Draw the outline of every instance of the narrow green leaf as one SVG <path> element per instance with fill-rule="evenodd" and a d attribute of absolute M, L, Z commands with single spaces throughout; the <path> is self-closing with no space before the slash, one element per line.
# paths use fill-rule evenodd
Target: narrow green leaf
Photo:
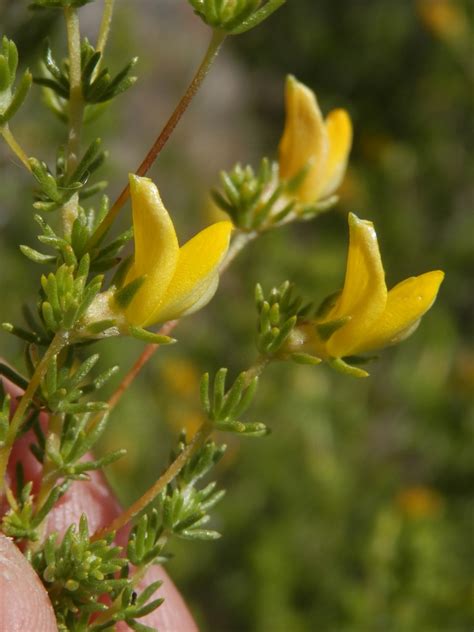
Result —
<path fill-rule="evenodd" d="M 19 109 L 23 103 L 28 93 L 31 86 L 32 81 L 32 77 L 31 73 L 27 70 L 23 75 L 14 94 L 9 106 L 3 114 L 4 121 L 9 121 Z"/>
<path fill-rule="evenodd" d="M 240 402 L 242 397 L 246 379 L 246 373 L 242 372 L 236 379 L 226 395 L 224 401 L 222 408 L 219 414 L 220 419 L 224 420 L 235 416 L 234 411 Z"/>
<path fill-rule="evenodd" d="M 369 376 L 368 372 L 360 368 L 350 365 L 340 358 L 332 358 L 327 361 L 330 366 L 337 371 L 344 374 L 354 376 L 352 377 L 364 378 Z"/>
<path fill-rule="evenodd" d="M 209 393 L 209 373 L 207 372 L 202 375 L 200 383 L 200 394 L 201 404 L 206 414 L 209 415 L 211 409 Z"/>
<path fill-rule="evenodd" d="M 307 353 L 294 353 L 290 355 L 292 360 L 293 361 L 298 364 L 311 365 L 316 365 L 322 363 L 322 359 Z"/>
<path fill-rule="evenodd" d="M 222 406 L 224 400 L 225 390 L 225 385 L 227 373 L 227 368 L 220 368 L 217 372 L 215 376 L 213 388 L 213 396 L 212 415 L 213 419 L 218 419 L 219 417 Z"/>
<path fill-rule="evenodd" d="M 148 343 L 159 345 L 172 344 L 176 343 L 176 339 L 167 336 L 154 333 L 139 327 L 129 326 L 129 334 L 133 337 Z"/>
<path fill-rule="evenodd" d="M 53 255 L 46 255 L 37 251 L 30 247 L 25 245 L 20 245 L 19 247 L 22 254 L 31 260 L 36 263 L 43 264 L 53 263 L 56 261 L 56 257 Z"/>

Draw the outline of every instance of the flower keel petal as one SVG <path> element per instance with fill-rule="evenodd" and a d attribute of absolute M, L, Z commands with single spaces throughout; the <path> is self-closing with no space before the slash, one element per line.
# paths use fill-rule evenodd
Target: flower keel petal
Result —
<path fill-rule="evenodd" d="M 150 316 L 147 324 L 166 321 L 192 312 L 202 307 L 211 299 L 217 288 L 218 282 L 218 267 L 228 249 L 232 224 L 226 221 L 213 224 L 202 231 L 190 240 L 180 249 L 178 261 L 174 275 L 158 306 Z"/>
<path fill-rule="evenodd" d="M 388 292 L 386 309 L 381 317 L 373 326 L 369 334 L 363 342 L 363 351 L 369 351 L 400 342 L 414 331 L 420 319 L 430 308 L 435 300 L 445 274 L 441 271 L 437 270 L 414 277 L 409 278 L 398 284 Z"/>

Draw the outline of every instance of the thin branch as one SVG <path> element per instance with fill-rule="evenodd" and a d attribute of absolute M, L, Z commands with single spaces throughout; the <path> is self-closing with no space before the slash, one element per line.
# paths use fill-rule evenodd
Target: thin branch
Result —
<path fill-rule="evenodd" d="M 179 473 L 191 457 L 194 454 L 202 447 L 212 432 L 212 425 L 208 423 L 204 423 L 196 433 L 191 441 L 183 450 L 157 481 L 136 501 L 125 511 L 121 514 L 107 526 L 101 529 L 94 534 L 91 539 L 93 541 L 103 538 L 106 534 L 113 532 L 117 532 L 126 525 L 155 499 L 158 495 Z"/>
<path fill-rule="evenodd" d="M 104 8 L 101 22 L 96 46 L 96 50 L 103 55 L 109 35 L 112 19 L 115 1 L 116 0 L 104 0 Z"/>
<path fill-rule="evenodd" d="M 161 151 L 162 151 L 175 128 L 202 84 L 209 71 L 212 64 L 216 57 L 225 38 L 225 33 L 218 31 L 213 31 L 210 43 L 203 59 L 194 77 L 180 101 L 135 173 L 140 176 L 144 176 L 148 171 Z M 88 251 L 98 243 L 108 230 L 122 207 L 129 197 L 130 193 L 129 183 L 127 184 L 90 240 L 88 246 Z"/>
<path fill-rule="evenodd" d="M 50 363 L 67 344 L 67 334 L 58 331 L 39 363 L 19 403 L 11 420 L 4 444 L 0 450 L 0 494 L 2 492 L 9 458 L 14 442 L 21 427 L 25 421 L 25 414 L 41 382 L 45 375 Z"/>
<path fill-rule="evenodd" d="M 31 172 L 31 168 L 28 161 L 28 157 L 20 145 L 15 138 L 7 124 L 0 127 L 0 134 L 8 145 L 12 151 L 19 159 L 26 168 L 27 170 Z"/>
<path fill-rule="evenodd" d="M 132 367 L 125 376 L 117 389 L 108 400 L 109 410 L 113 409 L 144 366 L 149 360 L 161 345 L 153 344 L 147 344 L 139 357 Z M 162 335 L 167 335 L 175 328 L 179 321 L 175 320 L 166 323 L 162 326 L 158 333 Z"/>
<path fill-rule="evenodd" d="M 69 7 L 65 7 L 64 12 L 66 24 L 69 58 L 69 79 L 70 83 L 69 104 L 69 130 L 67 152 L 67 173 L 71 174 L 77 165 L 79 157 L 80 139 L 82 127 L 84 106 L 82 91 L 81 50 L 80 28 L 78 15 L 76 9 Z"/>

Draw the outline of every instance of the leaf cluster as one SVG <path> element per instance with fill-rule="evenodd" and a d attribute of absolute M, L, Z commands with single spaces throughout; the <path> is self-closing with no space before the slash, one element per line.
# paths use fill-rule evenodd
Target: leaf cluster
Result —
<path fill-rule="evenodd" d="M 295 194 L 306 176 L 309 165 L 288 180 L 282 180 L 279 175 L 279 163 L 263 158 L 259 168 L 256 172 L 251 165 L 243 166 L 238 162 L 230 172 L 222 171 L 220 175 L 222 190 L 215 188 L 210 192 L 216 204 L 231 217 L 235 226 L 241 230 L 247 232 L 255 231 L 259 232 L 280 226 L 291 221 L 306 221 L 332 208 L 337 201 L 337 196 L 332 196 L 326 199 L 309 204 L 301 203 Z"/>
<path fill-rule="evenodd" d="M 216 464 L 222 457 L 226 449 L 225 445 L 218 445 L 212 441 L 208 441 L 186 464 L 173 483 L 168 486 L 160 501 L 162 524 L 164 532 L 186 539 L 212 540 L 221 537 L 217 531 L 202 528 L 211 519 L 207 512 L 218 503 L 226 493 L 222 490 L 216 491 L 216 483 L 212 482 L 201 489 L 197 489 L 196 485 Z M 180 451 L 185 449 L 186 445 L 183 434 L 177 451 L 173 456 L 175 460 Z"/>
<path fill-rule="evenodd" d="M 44 212 L 53 211 L 63 207 L 74 194 L 78 193 L 81 200 L 92 196 L 106 188 L 107 183 L 103 181 L 87 186 L 91 176 L 101 167 L 107 156 L 106 152 L 101 149 L 101 140 L 97 139 L 92 142 L 84 153 L 77 166 L 71 174 L 67 172 L 64 154 L 64 148 L 60 149 L 56 162 L 55 174 L 50 170 L 46 163 L 35 158 L 30 158 L 29 163 L 32 173 L 39 187 L 33 207 L 39 211 Z"/>
<path fill-rule="evenodd" d="M 88 243 L 92 236 L 101 224 L 108 212 L 108 198 L 104 195 L 97 211 L 90 209 L 86 212 L 80 205 L 77 209 L 77 215 L 72 224 L 69 234 L 61 236 L 39 215 L 35 215 L 34 219 L 40 226 L 42 233 L 37 239 L 42 243 L 55 251 L 57 255 L 47 255 L 25 245 L 19 246 L 22 253 L 34 262 L 42 264 L 56 263 L 58 258 L 65 264 L 71 266 L 79 266 L 79 261 L 88 256 L 90 260 L 90 271 L 99 272 L 105 272 L 116 266 L 121 260 L 118 255 L 122 249 L 134 235 L 132 227 L 122 233 L 107 245 L 102 246 L 100 242 L 89 251 Z"/>
<path fill-rule="evenodd" d="M 137 632 L 155 632 L 155 629 L 140 623 L 136 619 L 143 617 L 152 612 L 162 604 L 165 599 L 159 598 L 148 601 L 162 584 L 162 580 L 157 580 L 149 585 L 139 593 L 136 590 L 131 581 L 121 592 L 117 599 L 118 605 L 115 610 L 111 607 L 105 614 L 104 618 L 107 619 L 104 623 L 92 624 L 87 628 L 87 632 L 99 632 L 103 630 L 110 630 L 113 625 L 121 621 L 125 622 L 128 627 Z M 126 576 L 127 566 L 121 576 Z"/>
<path fill-rule="evenodd" d="M 108 200 L 104 197 L 97 213 L 92 208 L 87 212 L 79 206 L 69 235 L 61 236 L 39 215 L 35 215 L 35 219 L 40 226 L 42 233 L 38 238 L 40 242 L 51 249 L 56 254 L 46 254 L 26 245 L 20 245 L 21 252 L 33 262 L 44 265 L 59 265 L 55 272 L 42 275 L 40 296 L 37 307 L 37 318 L 27 307 L 23 310 L 28 329 L 8 323 L 2 323 L 3 329 L 30 343 L 46 345 L 50 342 L 53 333 L 62 329 L 71 329 L 81 318 L 102 287 L 103 273 L 117 265 L 120 261 L 119 253 L 133 235 L 132 229 L 126 230 L 103 248 L 99 242 L 90 253 L 86 252 L 89 240 L 108 212 Z M 112 318 L 89 325 L 86 332 L 93 336 L 113 327 L 116 323 Z"/>
<path fill-rule="evenodd" d="M 230 215 L 236 227 L 245 231 L 261 231 L 277 224 L 287 216 L 293 208 L 293 203 L 277 212 L 275 211 L 276 205 L 283 191 L 283 187 L 278 185 L 278 167 L 277 163 L 264 158 L 257 173 L 250 165 L 243 167 L 238 163 L 230 172 L 222 171 L 220 175 L 222 187 L 222 192 L 217 189 L 212 190 L 213 199 L 220 208 Z"/>
<path fill-rule="evenodd" d="M 243 423 L 239 418 L 246 412 L 254 397 L 258 384 L 258 376 L 252 377 L 245 371 L 240 373 L 230 388 L 226 391 L 227 368 L 221 368 L 216 373 L 211 390 L 209 373 L 204 373 L 201 379 L 200 390 L 201 405 L 209 420 L 216 429 L 236 433 L 241 435 L 258 437 L 268 434 L 268 429 L 262 422 Z"/>
<path fill-rule="evenodd" d="M 313 310 L 313 305 L 304 301 L 302 297 L 295 293 L 294 285 L 287 281 L 277 288 L 273 287 L 266 298 L 260 283 L 255 288 L 255 300 L 258 314 L 257 333 L 256 345 L 260 353 L 268 357 L 278 359 L 286 359 L 285 345 L 297 325 L 309 317 Z M 289 358 L 299 363 L 316 364 L 321 360 L 308 354 L 292 353 Z"/>
<path fill-rule="evenodd" d="M 36 510 L 34 499 L 32 492 L 33 482 L 31 481 L 24 483 L 23 470 L 21 464 L 17 468 L 16 484 L 17 483 L 16 495 L 14 496 L 11 490 L 7 489 L 6 496 L 9 508 L 2 518 L 1 527 L 4 534 L 17 540 L 28 540 L 32 542 L 39 540 L 39 528 L 55 504 L 67 490 L 69 486 L 69 481 L 64 481 L 59 484 L 54 486 L 40 509 Z"/>
<path fill-rule="evenodd" d="M 113 533 L 102 539 L 91 542 L 86 516 L 82 515 L 79 526 L 71 525 L 67 530 L 61 543 L 58 543 L 58 533 L 53 533 L 47 538 L 42 549 L 33 556 L 32 565 L 43 581 L 54 607 L 60 630 L 85 630 L 91 614 L 107 610 L 106 604 L 100 602 L 104 594 L 114 594 L 129 585 L 129 580 L 116 576 L 128 563 L 121 555 L 122 548 L 113 544 Z"/>
<path fill-rule="evenodd" d="M 89 374 L 99 359 L 99 354 L 93 354 L 80 363 L 76 360 L 72 366 L 67 364 L 59 369 L 57 357 L 53 358 L 49 364 L 45 377 L 42 383 L 42 396 L 51 412 L 68 413 L 85 413 L 106 410 L 106 406 L 101 402 L 90 402 L 78 404 L 78 402 L 83 396 L 99 389 L 118 371 L 118 366 L 112 367 L 94 378 L 90 379 Z"/>
<path fill-rule="evenodd" d="M 41 314 L 47 330 L 51 332 L 68 331 L 72 329 L 76 323 L 84 314 L 100 290 L 103 282 L 103 275 L 98 275 L 88 282 L 90 256 L 86 255 L 81 260 L 77 268 L 73 265 L 62 264 L 57 270 L 41 277 Z"/>
<path fill-rule="evenodd" d="M 136 82 L 137 77 L 129 75 L 139 59 L 135 57 L 113 76 L 107 67 L 100 68 L 102 60 L 102 53 L 94 48 L 85 37 L 81 46 L 81 94 L 86 105 L 95 106 L 86 113 L 86 121 L 99 114 L 103 108 L 98 106 L 108 102 L 130 88 Z M 46 104 L 63 122 L 68 122 L 68 112 L 67 105 L 70 95 L 70 83 L 68 59 L 59 64 L 55 59 L 48 41 L 45 46 L 42 58 L 43 66 L 43 76 L 34 76 L 34 82 L 44 87 Z"/>
<path fill-rule="evenodd" d="M 138 594 L 135 589 L 133 577 L 130 573 L 129 561 L 121 547 L 114 544 L 114 532 L 101 539 L 92 539 L 89 533 L 87 518 L 83 514 L 78 525 L 71 525 L 59 544 L 57 533 L 51 534 L 40 549 L 32 557 L 32 565 L 41 578 L 53 605 L 58 623 L 58 629 L 62 632 L 97 632 L 108 629 L 122 620 L 134 630 L 144 631 L 153 629 L 140 624 L 135 620 L 153 612 L 163 601 L 162 597 L 149 601 L 152 596 L 161 585 L 161 581 L 155 581 Z M 112 604 L 104 603 L 104 595 L 108 596 Z"/>
<path fill-rule="evenodd" d="M 2 527 L 7 534 L 18 539 L 36 540 L 38 528 L 72 480 L 88 480 L 88 472 L 105 467 L 125 454 L 126 450 L 118 450 L 95 460 L 83 458 L 93 447 L 104 431 L 108 420 L 107 403 L 98 401 L 85 401 L 83 397 L 103 386 L 116 372 L 118 367 L 113 367 L 91 379 L 89 375 L 99 358 L 96 353 L 78 364 L 71 348 L 62 360 L 62 366 L 58 367 L 58 356 L 53 357 L 34 403 L 37 410 L 32 413 L 22 432 L 32 428 L 37 440 L 30 445 L 31 452 L 42 465 L 49 464 L 42 481 L 51 488 L 45 501 L 38 506 L 31 494 L 31 482 L 24 486 L 22 471 L 17 472 L 16 496 L 9 490 L 7 497 L 10 508 L 4 517 Z M 39 419 L 39 409 L 47 409 L 51 413 L 47 437 Z M 1 420 L 5 434 L 8 429 L 8 398 L 5 397 Z"/>

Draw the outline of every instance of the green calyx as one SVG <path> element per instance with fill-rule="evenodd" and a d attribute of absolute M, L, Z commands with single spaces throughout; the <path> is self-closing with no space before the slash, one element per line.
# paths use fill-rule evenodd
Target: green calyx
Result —
<path fill-rule="evenodd" d="M 267 0 L 265 3 L 260 0 L 189 0 L 189 2 L 198 16 L 207 24 L 217 30 L 221 30 L 229 34 L 241 34 L 255 27 L 265 20 L 275 11 L 284 4 L 285 0 Z"/>

